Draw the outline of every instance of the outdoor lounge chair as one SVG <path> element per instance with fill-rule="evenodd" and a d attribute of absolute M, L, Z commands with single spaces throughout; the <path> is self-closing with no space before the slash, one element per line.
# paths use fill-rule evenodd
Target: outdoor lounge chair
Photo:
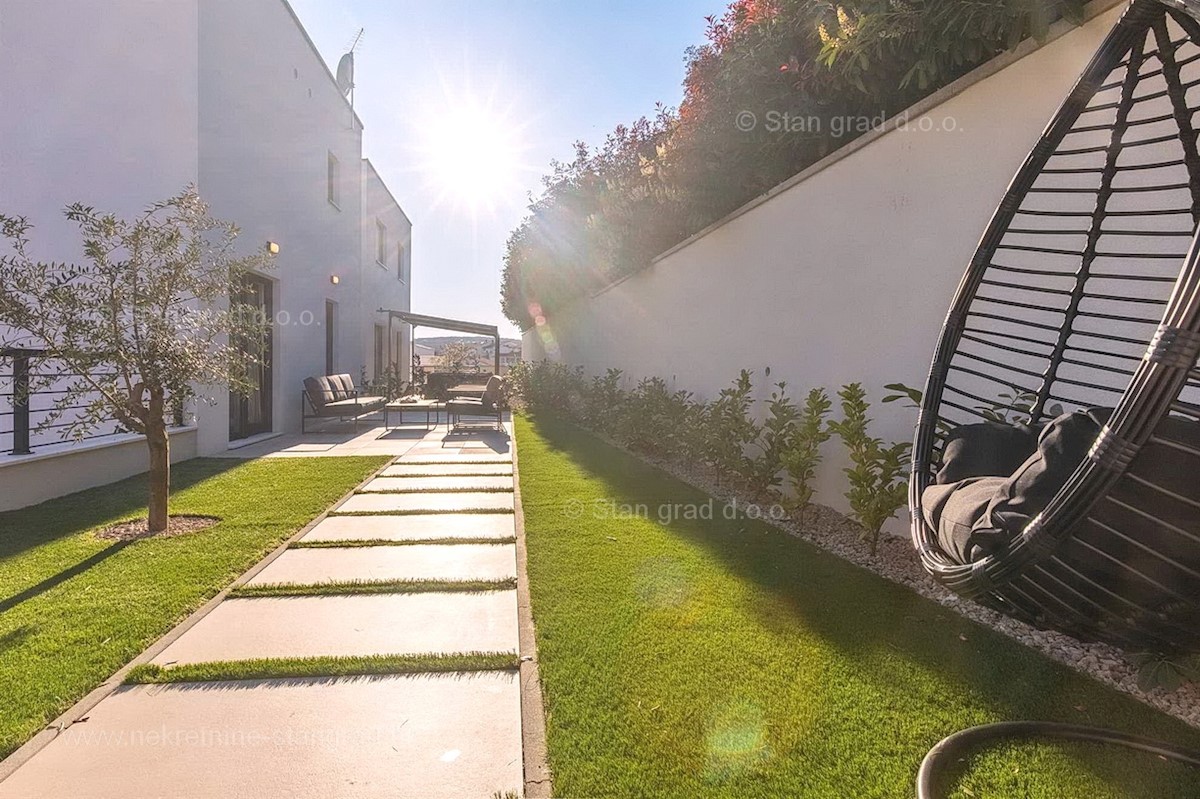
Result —
<path fill-rule="evenodd" d="M 358 421 L 360 416 L 383 407 L 387 400 L 383 397 L 362 395 L 355 386 L 349 374 L 305 378 L 302 396 L 302 433 L 307 433 L 306 424 L 309 419 L 322 419 L 333 418 L 354 420 L 356 433 L 358 430 Z"/>
<path fill-rule="evenodd" d="M 503 430 L 503 378 L 493 374 L 487 381 L 484 392 L 480 398 L 460 397 L 446 403 L 446 408 L 452 431 L 461 427 L 463 418 L 484 418 L 494 423 L 497 429 Z"/>
<path fill-rule="evenodd" d="M 1200 240 L 1200 154 L 1193 122 L 1200 96 L 1190 89 L 1200 83 L 1200 9 L 1190 1 L 1133 0 L 1013 180 L 962 280 L 944 325 L 922 399 L 910 483 L 913 540 L 924 566 L 943 586 L 1029 624 L 1138 651 L 1200 651 L 1200 443 Z M 1017 422 L 1045 434 L 1015 455 L 1049 447 L 1054 425 L 1093 426 L 1056 482 L 1041 485 L 1041 496 L 1014 528 L 992 519 L 993 538 L 953 539 L 937 517 L 950 507 L 945 478 L 967 427 L 976 426 L 975 437 L 1007 435 L 979 427 L 989 421 Z M 978 495 L 961 497 L 969 522 L 984 505 L 1028 498 L 1015 489 L 999 496 L 961 469 L 955 477 Z M 999 491 L 1025 478 L 1002 456 Z"/>

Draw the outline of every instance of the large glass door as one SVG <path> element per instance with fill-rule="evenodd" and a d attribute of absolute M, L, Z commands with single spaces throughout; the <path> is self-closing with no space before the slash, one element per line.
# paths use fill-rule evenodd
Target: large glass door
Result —
<path fill-rule="evenodd" d="M 231 441 L 272 431 L 272 387 L 273 335 L 269 334 L 261 341 L 238 341 L 237 346 L 246 355 L 246 364 L 252 388 L 245 394 L 230 391 L 230 421 L 229 436 Z M 246 313 L 261 314 L 261 318 L 269 320 L 273 318 L 272 297 L 272 284 L 264 278 L 251 276 L 246 282 L 242 292 L 233 299 L 247 306 Z"/>

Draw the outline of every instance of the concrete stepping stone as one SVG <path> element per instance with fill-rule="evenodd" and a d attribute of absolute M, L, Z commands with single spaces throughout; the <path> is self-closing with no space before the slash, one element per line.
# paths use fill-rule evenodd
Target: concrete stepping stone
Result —
<path fill-rule="evenodd" d="M 420 579 L 425 580 L 494 580 L 514 578 L 516 574 L 515 547 L 511 544 L 497 545 L 455 544 L 451 545 L 424 545 L 291 549 L 284 552 L 250 580 L 247 585 L 280 583 L 309 585 L 332 581 Z"/>
<path fill-rule="evenodd" d="M 363 493 L 392 492 L 453 491 L 513 491 L 513 478 L 509 476 L 433 476 L 431 477 L 380 477 L 370 481 L 359 491 Z"/>
<path fill-rule="evenodd" d="M 486 511 L 511 511 L 515 505 L 512 492 L 461 492 L 463 493 L 356 494 L 336 509 L 333 513 L 347 513 L 364 512 L 368 513 Z"/>
<path fill-rule="evenodd" d="M 0 786 L 0 798 L 85 795 L 93 799 L 157 796 L 192 799 L 304 796 L 355 799 L 384 796 L 417 796 L 427 799 L 484 798 L 513 791 L 520 795 L 523 782 L 518 675 L 508 671 L 470 674 L 271 680 L 123 687 L 90 711 L 87 722 L 71 725 Z"/>
<path fill-rule="evenodd" d="M 509 538 L 515 535 L 514 515 L 510 514 L 461 513 L 451 514 L 442 513 L 422 515 L 414 514 L 395 516 L 331 516 L 322 521 L 299 540 L 306 541 L 319 541 L 392 540 L 401 541 L 448 538 Z"/>
<path fill-rule="evenodd" d="M 470 593 L 444 593 L 233 599 L 223 602 L 152 660 L 159 666 L 214 661 L 321 656 L 362 656 L 380 654 L 417 654 L 471 652 L 517 652 L 518 646 L 516 591 Z"/>
<path fill-rule="evenodd" d="M 385 468 L 380 476 L 384 477 L 451 476 L 483 475 L 490 476 L 513 476 L 512 462 L 502 464 L 484 463 L 477 464 L 463 463 L 419 464 L 403 462 Z"/>
<path fill-rule="evenodd" d="M 432 451 L 411 452 L 401 457 L 399 464 L 405 465 L 458 464 L 512 464 L 511 454 L 501 454 L 492 452 L 482 453 L 457 454 L 451 450 L 444 450 L 440 449 Z"/>

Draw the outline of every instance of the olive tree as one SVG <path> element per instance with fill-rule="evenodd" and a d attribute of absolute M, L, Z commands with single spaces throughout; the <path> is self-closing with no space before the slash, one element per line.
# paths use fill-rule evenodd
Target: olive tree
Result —
<path fill-rule="evenodd" d="M 65 217 L 78 228 L 83 244 L 83 259 L 77 263 L 45 262 L 29 255 L 31 225 L 25 217 L 0 215 L 0 234 L 7 245 L 0 253 L 0 346 L 39 349 L 41 362 L 56 366 L 35 379 L 53 382 L 55 405 L 41 426 L 61 420 L 68 434 L 78 438 L 111 421 L 145 438 L 149 457 L 149 532 L 167 529 L 170 480 L 169 418 L 195 399 L 213 402 L 198 391 L 224 385 L 232 391 L 247 392 L 258 346 L 270 332 L 270 320 L 236 299 L 249 273 L 272 266 L 266 249 L 241 257 L 234 252 L 237 226 L 212 218 L 193 186 L 176 196 L 153 204 L 141 215 L 128 219 L 76 203 L 65 210 Z"/>

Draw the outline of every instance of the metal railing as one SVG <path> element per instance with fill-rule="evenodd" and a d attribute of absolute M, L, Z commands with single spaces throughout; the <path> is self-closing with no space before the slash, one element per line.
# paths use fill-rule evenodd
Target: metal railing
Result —
<path fill-rule="evenodd" d="M 0 455 L 27 455 L 42 447 L 100 439 L 130 432 L 114 419 L 103 420 L 79 435 L 79 412 L 90 408 L 89 402 L 63 405 L 61 399 L 71 393 L 66 382 L 82 377 L 111 377 L 112 373 L 92 372 L 86 375 L 55 368 L 56 362 L 39 349 L 0 348 Z M 179 426 L 184 425 L 184 410 L 177 406 L 169 412 L 168 425 Z"/>

